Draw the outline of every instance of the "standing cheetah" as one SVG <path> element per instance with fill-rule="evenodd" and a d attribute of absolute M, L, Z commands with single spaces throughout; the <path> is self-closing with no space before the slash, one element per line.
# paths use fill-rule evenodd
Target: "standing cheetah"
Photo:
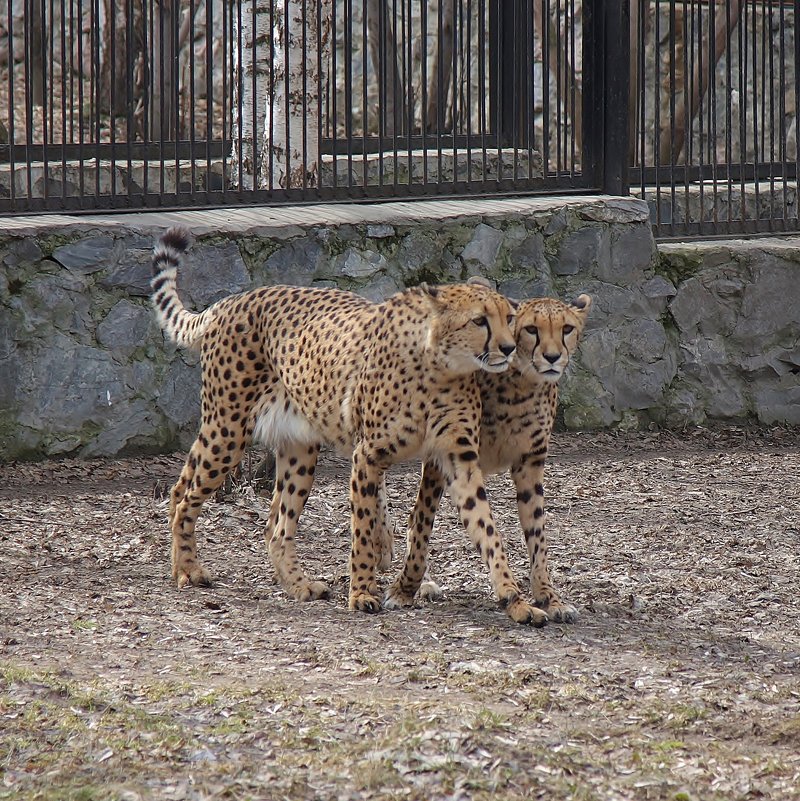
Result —
<path fill-rule="evenodd" d="M 537 618 L 573 623 L 577 616 L 576 608 L 563 602 L 554 588 L 549 575 L 547 542 L 544 530 L 544 500 L 543 477 L 550 436 L 556 415 L 559 382 L 577 345 L 592 303 L 588 295 L 582 294 L 571 304 L 548 298 L 531 299 L 519 305 L 515 322 L 517 353 L 511 370 L 503 375 L 481 374 L 477 376 L 482 402 L 479 463 L 484 474 L 502 473 L 509 469 L 517 491 L 518 512 L 530 560 L 530 581 L 533 597 L 547 613 L 537 610 Z M 409 519 L 407 551 L 403 568 L 387 593 L 384 603 L 390 607 L 410 605 L 422 581 L 421 595 L 438 596 L 438 588 L 426 573 L 428 542 L 438 504 L 447 479 L 435 463 L 427 462 L 424 466 L 416 505 Z"/>
<path fill-rule="evenodd" d="M 514 311 L 507 299 L 483 286 L 457 285 L 413 288 L 377 304 L 336 288 L 265 287 L 225 298 L 198 314 L 186 310 L 176 292 L 176 274 L 188 244 L 186 232 L 172 228 L 158 242 L 153 258 L 152 301 L 162 328 L 179 346 L 200 346 L 202 367 L 201 428 L 170 498 L 173 576 L 180 586 L 208 584 L 209 576 L 196 557 L 195 524 L 203 503 L 241 459 L 245 445 L 256 439 L 276 450 L 276 480 L 267 532 L 270 552 L 281 585 L 297 599 L 320 598 L 328 588 L 321 582 L 309 580 L 298 564 L 294 540 L 297 524 L 312 483 L 319 448 L 325 443 L 352 455 L 351 506 L 350 609 L 373 612 L 381 608 L 375 576 L 377 548 L 384 516 L 380 495 L 385 472 L 393 463 L 419 455 L 436 465 L 446 478 L 468 533 L 489 567 L 496 595 L 513 619 L 522 623 L 536 622 L 537 609 L 523 599 L 507 563 L 486 495 L 477 457 L 481 406 L 475 372 L 500 373 L 507 369 L 516 347 L 512 330 Z"/>

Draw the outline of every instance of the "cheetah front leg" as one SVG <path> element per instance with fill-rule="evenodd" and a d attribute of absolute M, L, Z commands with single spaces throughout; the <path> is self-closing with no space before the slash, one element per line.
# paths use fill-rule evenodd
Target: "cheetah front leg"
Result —
<path fill-rule="evenodd" d="M 547 614 L 524 600 L 507 560 L 501 536 L 497 530 L 487 498 L 482 474 L 477 463 L 477 451 L 470 450 L 451 458 L 450 497 L 458 508 L 461 520 L 471 540 L 489 571 L 493 588 L 500 605 L 516 623 L 544 626 L 548 619 Z"/>
<path fill-rule="evenodd" d="M 406 549 L 404 563 L 400 573 L 387 592 L 384 601 L 384 606 L 391 609 L 401 607 L 411 606 L 418 591 L 429 599 L 439 597 L 439 588 L 429 576 L 427 568 L 427 559 L 430 537 L 436 513 L 446 480 L 437 465 L 431 462 L 425 462 L 423 469 L 416 502 L 408 520 Z"/>
<path fill-rule="evenodd" d="M 267 532 L 268 550 L 277 577 L 284 590 L 291 596 L 300 601 L 316 600 L 327 596 L 331 590 L 324 582 L 311 580 L 301 568 L 297 555 L 295 539 L 299 519 L 312 486 L 319 452 L 319 445 L 293 445 L 278 449 L 276 456 L 276 479 Z"/>
<path fill-rule="evenodd" d="M 383 480 L 387 465 L 383 464 L 376 453 L 367 442 L 360 442 L 353 451 L 350 496 L 351 518 L 351 538 L 349 609 L 367 612 L 378 612 L 381 606 L 376 578 L 377 556 L 376 549 L 378 518 L 380 513 L 379 488 Z"/>
<path fill-rule="evenodd" d="M 550 620 L 557 622 L 574 623 L 577 619 L 577 611 L 574 606 L 564 603 L 551 583 L 548 564 L 548 546 L 545 531 L 545 518 L 543 481 L 545 460 L 543 456 L 531 454 L 523 458 L 521 462 L 512 468 L 511 475 L 516 487 L 519 516 L 529 556 L 531 590 L 535 601 L 545 609 Z"/>

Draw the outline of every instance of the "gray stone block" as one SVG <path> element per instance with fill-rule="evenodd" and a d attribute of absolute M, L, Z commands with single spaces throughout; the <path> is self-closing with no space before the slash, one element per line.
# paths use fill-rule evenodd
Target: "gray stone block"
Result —
<path fill-rule="evenodd" d="M 607 224 L 649 223 L 650 217 L 650 211 L 647 202 L 633 198 L 620 198 L 607 199 L 593 204 L 589 204 L 578 211 L 578 216 L 586 220 L 590 220 Z"/>
<path fill-rule="evenodd" d="M 607 259 L 604 254 L 598 260 L 595 274 L 604 281 L 626 286 L 642 283 L 645 275 L 651 268 L 656 254 L 655 245 L 649 225 L 638 225 L 623 228 L 610 236 L 610 253 Z"/>
<path fill-rule="evenodd" d="M 565 236 L 558 251 L 557 258 L 551 265 L 553 273 L 560 276 L 575 275 L 580 272 L 585 274 L 589 273 L 594 274 L 598 262 L 608 259 L 608 247 L 607 234 L 601 227 L 587 227 L 573 231 Z"/>
<path fill-rule="evenodd" d="M 80 456 L 84 458 L 105 457 L 112 456 L 137 442 L 145 443 L 155 434 L 157 427 L 153 417 L 153 411 L 149 404 L 142 400 L 138 400 L 128 405 L 116 415 L 109 425 L 87 443 L 80 451 Z"/>
<path fill-rule="evenodd" d="M 388 265 L 386 259 L 380 254 L 370 250 L 359 252 L 353 248 L 349 248 L 337 257 L 334 263 L 334 268 L 336 272 L 353 279 L 368 279 L 381 272 L 385 271 Z"/>
<path fill-rule="evenodd" d="M 371 224 L 366 226 L 366 236 L 370 238 L 387 238 L 395 235 L 395 230 L 392 225 L 384 224 Z"/>
<path fill-rule="evenodd" d="M 55 274 L 41 273 L 28 282 L 15 299 L 15 303 L 24 317 L 28 336 L 48 336 L 53 329 L 72 335 L 84 344 L 90 344 L 94 322 L 91 315 L 91 295 L 88 282 L 84 276 L 61 269 Z"/>
<path fill-rule="evenodd" d="M 52 254 L 52 259 L 64 267 L 79 273 L 90 274 L 111 266 L 114 260 L 116 245 L 114 238 L 110 236 L 99 236 L 80 240 L 58 248 Z"/>
<path fill-rule="evenodd" d="M 100 280 L 100 285 L 107 289 L 119 289 L 132 296 L 149 297 L 150 293 L 150 282 L 152 275 L 152 261 L 154 241 L 144 237 L 137 237 L 126 240 L 118 262 L 111 267 L 108 274 Z"/>
<path fill-rule="evenodd" d="M 135 349 L 144 346 L 148 340 L 154 336 L 157 326 L 153 313 L 150 309 L 123 299 L 113 306 L 102 322 L 97 326 L 96 337 L 99 343 L 110 350 L 117 359 L 123 360 L 132 354 Z"/>
<path fill-rule="evenodd" d="M 366 285 L 355 291 L 361 296 L 378 303 L 397 293 L 401 289 L 390 276 L 383 275 L 377 277 Z"/>
<path fill-rule="evenodd" d="M 759 420 L 766 424 L 800 425 L 800 384 L 797 379 L 797 375 L 783 377 L 780 381 L 760 387 L 755 394 L 755 410 Z"/>
<path fill-rule="evenodd" d="M 11 242 L 3 254 L 2 259 L 3 264 L 10 269 L 25 265 L 30 265 L 35 264 L 41 261 L 43 257 L 42 251 L 38 243 L 32 239 L 20 239 Z"/>
<path fill-rule="evenodd" d="M 19 423 L 34 430 L 59 434 L 79 431 L 89 423 L 100 428 L 112 417 L 111 409 L 117 404 L 126 402 L 132 394 L 125 381 L 126 367 L 115 363 L 108 352 L 98 348 L 81 345 L 63 334 L 57 333 L 50 339 L 42 342 L 34 358 L 25 365 L 20 375 L 20 385 L 17 398 L 20 410 Z"/>
<path fill-rule="evenodd" d="M 503 232 L 481 222 L 476 226 L 473 236 L 461 253 L 462 259 L 467 268 L 470 275 L 489 273 L 495 268 L 499 251 L 504 237 Z"/>
<path fill-rule="evenodd" d="M 406 286 L 418 282 L 420 274 L 427 278 L 431 275 L 439 275 L 443 274 L 442 265 L 442 245 L 434 235 L 424 232 L 422 228 L 413 228 L 403 237 L 394 261 Z"/>
<path fill-rule="evenodd" d="M 237 246 L 233 243 L 218 245 L 203 245 L 197 242 L 187 255 L 183 268 L 178 275 L 178 288 L 198 310 L 204 309 L 220 299 L 242 291 L 251 285 L 251 279 Z"/>
<path fill-rule="evenodd" d="M 256 285 L 278 285 L 309 286 L 320 272 L 325 262 L 325 254 L 319 238 L 302 237 L 294 241 L 288 242 L 269 256 L 262 267 L 256 269 L 254 277 Z"/>
<path fill-rule="evenodd" d="M 157 400 L 157 405 L 170 421 L 180 427 L 191 425 L 196 429 L 200 415 L 200 402 L 201 372 L 199 366 L 190 366 L 179 358 L 172 362 L 159 389 Z"/>

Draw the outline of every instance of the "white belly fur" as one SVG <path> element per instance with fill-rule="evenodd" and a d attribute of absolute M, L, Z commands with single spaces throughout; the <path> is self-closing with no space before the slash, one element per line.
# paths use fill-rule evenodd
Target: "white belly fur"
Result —
<path fill-rule="evenodd" d="M 290 443 L 305 445 L 319 444 L 323 439 L 315 432 L 306 417 L 292 406 L 285 410 L 285 402 L 281 401 L 273 405 L 257 417 L 253 432 L 253 441 L 271 448 L 277 448 Z"/>

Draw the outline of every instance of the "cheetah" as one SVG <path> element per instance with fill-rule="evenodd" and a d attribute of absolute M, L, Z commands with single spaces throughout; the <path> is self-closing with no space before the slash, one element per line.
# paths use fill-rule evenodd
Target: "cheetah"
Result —
<path fill-rule="evenodd" d="M 169 517 L 172 534 L 172 573 L 179 587 L 210 584 L 210 576 L 198 560 L 195 527 L 202 505 L 240 461 L 246 446 L 254 440 L 270 446 L 276 453 L 276 479 L 267 527 L 268 550 L 279 582 L 290 595 L 303 601 L 323 597 L 328 590 L 324 582 L 310 580 L 299 566 L 294 539 L 298 521 L 311 488 L 320 447 L 326 444 L 353 456 L 350 489 L 351 532 L 349 608 L 374 613 L 382 608 L 376 578 L 377 547 L 385 511 L 382 490 L 385 471 L 394 463 L 421 455 L 445 476 L 467 531 L 489 568 L 495 593 L 511 618 L 521 623 L 536 622 L 537 609 L 524 599 L 508 565 L 486 496 L 478 455 L 481 403 L 475 373 L 504 373 L 516 349 L 513 331 L 514 308 L 506 298 L 483 286 L 460 284 L 410 288 L 378 304 L 339 289 L 284 286 L 263 287 L 224 298 L 200 313 L 186 310 L 177 293 L 177 273 L 188 247 L 188 234 L 181 229 L 170 229 L 158 242 L 153 255 L 152 303 L 163 331 L 180 346 L 201 349 L 201 428 L 170 496 Z"/>
<path fill-rule="evenodd" d="M 519 304 L 515 324 L 517 350 L 511 370 L 503 375 L 479 374 L 477 378 L 482 400 L 479 465 L 485 476 L 510 470 L 516 489 L 519 517 L 528 551 L 531 590 L 538 607 L 536 615 L 540 621 L 573 622 L 578 618 L 576 609 L 562 600 L 552 584 L 549 573 L 547 540 L 544 529 L 544 497 L 543 478 L 550 437 L 556 414 L 559 382 L 577 346 L 592 304 L 590 296 L 582 294 L 570 304 L 548 298 L 532 299 Z M 434 598 L 439 595 L 438 587 L 426 571 L 428 542 L 438 504 L 447 480 L 436 464 L 430 461 L 425 463 L 415 508 L 409 519 L 406 556 L 401 572 L 387 592 L 384 604 L 390 608 L 411 605 L 418 589 L 422 597 Z"/>

